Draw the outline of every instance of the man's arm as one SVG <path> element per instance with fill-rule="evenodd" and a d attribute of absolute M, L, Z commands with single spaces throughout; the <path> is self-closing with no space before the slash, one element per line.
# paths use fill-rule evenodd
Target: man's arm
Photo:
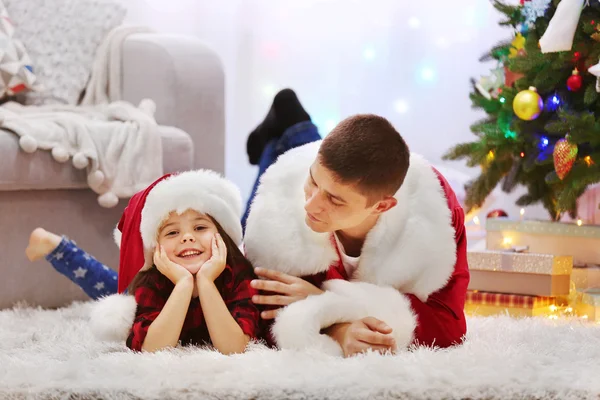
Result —
<path fill-rule="evenodd" d="M 267 292 L 271 292 L 274 294 L 264 295 L 257 295 L 253 296 L 252 300 L 255 304 L 277 306 L 282 307 L 304 299 L 310 295 L 316 295 L 324 293 L 321 289 L 303 279 L 283 273 L 278 271 L 261 268 L 255 268 L 256 275 L 262 278 L 251 282 L 251 286 L 256 289 Z M 269 310 L 261 312 L 262 319 L 274 319 L 277 314 L 278 308 Z"/>
<path fill-rule="evenodd" d="M 455 237 L 457 249 L 457 257 L 454 272 L 445 287 L 429 296 L 426 302 L 421 301 L 415 296 L 411 294 L 406 295 L 410 302 L 410 306 L 417 319 L 413 337 L 413 343 L 430 346 L 448 347 L 456 344 L 460 344 L 466 332 L 466 322 L 464 314 L 464 307 L 465 297 L 469 281 L 469 276 L 467 260 L 467 249 L 466 232 L 464 226 L 464 214 L 461 208 L 453 209 L 453 223 L 456 233 Z M 342 348 L 345 354 L 352 353 L 353 347 L 348 348 L 348 343 L 352 343 L 356 334 L 348 329 L 343 329 L 349 325 L 345 324 L 334 324 L 329 328 L 322 331 L 336 341 Z M 367 343 L 374 349 L 380 344 L 380 338 Z M 373 332 L 383 333 L 378 329 Z"/>

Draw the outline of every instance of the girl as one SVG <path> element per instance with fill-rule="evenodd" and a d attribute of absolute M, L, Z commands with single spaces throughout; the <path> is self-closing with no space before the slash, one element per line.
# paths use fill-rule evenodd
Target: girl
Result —
<path fill-rule="evenodd" d="M 249 284 L 254 277 L 252 267 L 236 246 L 241 244 L 242 232 L 240 221 L 242 207 L 240 193 L 233 184 L 211 171 L 199 170 L 161 178 L 145 190 L 132 197 L 122 217 L 115 235 L 120 244 L 121 250 L 118 286 L 133 295 L 137 304 L 134 321 L 127 339 L 127 346 L 133 350 L 151 352 L 175 346 L 179 343 L 196 345 L 211 344 L 220 352 L 227 354 L 243 352 L 250 339 L 259 337 L 259 310 L 250 300 L 256 292 Z M 58 248 L 64 250 L 72 245 L 64 238 Z M 87 269 L 80 267 L 79 275 L 86 274 Z M 52 253 L 54 258 L 65 259 L 58 256 L 55 249 Z"/>
<path fill-rule="evenodd" d="M 248 155 L 252 164 L 258 163 L 259 171 L 250 196 L 247 202 L 246 210 L 242 218 L 242 225 L 244 225 L 261 176 L 272 163 L 282 154 L 293 148 L 321 139 L 317 127 L 312 123 L 309 115 L 304 109 L 296 95 L 291 89 L 283 89 L 275 97 L 265 120 L 250 134 L 247 144 Z M 128 288 L 120 283 L 126 281 L 119 276 L 116 271 L 104 265 L 78 247 L 75 243 L 67 238 L 56 235 L 41 228 L 37 228 L 32 232 L 26 254 L 31 261 L 44 258 L 51 263 L 53 267 L 83 289 L 86 294 L 95 300 L 104 296 L 122 292 Z"/>

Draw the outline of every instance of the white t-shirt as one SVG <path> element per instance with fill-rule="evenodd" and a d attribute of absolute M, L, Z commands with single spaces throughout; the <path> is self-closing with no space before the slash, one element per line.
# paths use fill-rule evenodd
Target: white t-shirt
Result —
<path fill-rule="evenodd" d="M 337 245 L 340 252 L 342 263 L 344 267 L 349 278 L 351 278 L 353 274 L 357 268 L 359 263 L 360 257 L 352 257 L 347 255 L 344 248 L 342 244 L 339 240 L 336 234 L 334 234 L 335 239 Z"/>

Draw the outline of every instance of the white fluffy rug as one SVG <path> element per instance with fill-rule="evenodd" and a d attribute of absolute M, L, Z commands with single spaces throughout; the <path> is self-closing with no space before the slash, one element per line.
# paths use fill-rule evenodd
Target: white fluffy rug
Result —
<path fill-rule="evenodd" d="M 182 349 L 156 354 L 137 354 L 130 352 L 122 345 L 99 342 L 91 336 L 87 319 L 90 303 L 79 303 L 63 309 L 53 311 L 20 307 L 0 312 L 0 398 L 64 399 L 168 399 L 238 399 L 364 399 L 391 398 L 395 399 L 454 398 L 485 399 L 575 399 L 600 397 L 600 326 L 541 319 L 479 318 L 469 320 L 469 335 L 465 345 L 448 350 L 438 351 L 423 348 L 393 356 L 370 354 L 349 359 L 340 359 L 313 353 L 269 350 L 257 344 L 246 354 L 228 357 L 208 350 Z"/>

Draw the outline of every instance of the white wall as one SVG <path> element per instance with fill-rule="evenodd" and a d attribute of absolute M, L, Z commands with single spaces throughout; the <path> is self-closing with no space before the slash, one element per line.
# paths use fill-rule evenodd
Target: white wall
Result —
<path fill-rule="evenodd" d="M 264 117 L 277 90 L 286 87 L 294 89 L 323 134 L 343 118 L 354 113 L 373 112 L 389 118 L 404 136 L 413 151 L 421 153 L 435 163 L 442 163 L 440 157 L 450 147 L 458 142 L 473 139 L 468 126 L 484 115 L 470 109 L 470 78 L 488 72 L 493 65 L 478 63 L 480 56 L 500 41 L 511 36 L 510 30 L 496 25 L 500 17 L 488 0 L 436 0 L 420 1 L 386 0 L 122 0 L 129 9 L 129 22 L 148 25 L 159 31 L 195 35 L 203 39 L 220 54 L 226 68 L 227 86 L 227 113 L 226 168 L 228 177 L 238 184 L 244 193 L 249 193 L 256 171 L 246 162 L 245 145 L 247 135 Z M 500 193 L 497 204 L 516 217 L 519 209 Z M 468 170 L 460 161 L 444 164 L 473 176 L 478 170 Z M 546 215 L 539 207 L 526 213 L 529 217 Z"/>

